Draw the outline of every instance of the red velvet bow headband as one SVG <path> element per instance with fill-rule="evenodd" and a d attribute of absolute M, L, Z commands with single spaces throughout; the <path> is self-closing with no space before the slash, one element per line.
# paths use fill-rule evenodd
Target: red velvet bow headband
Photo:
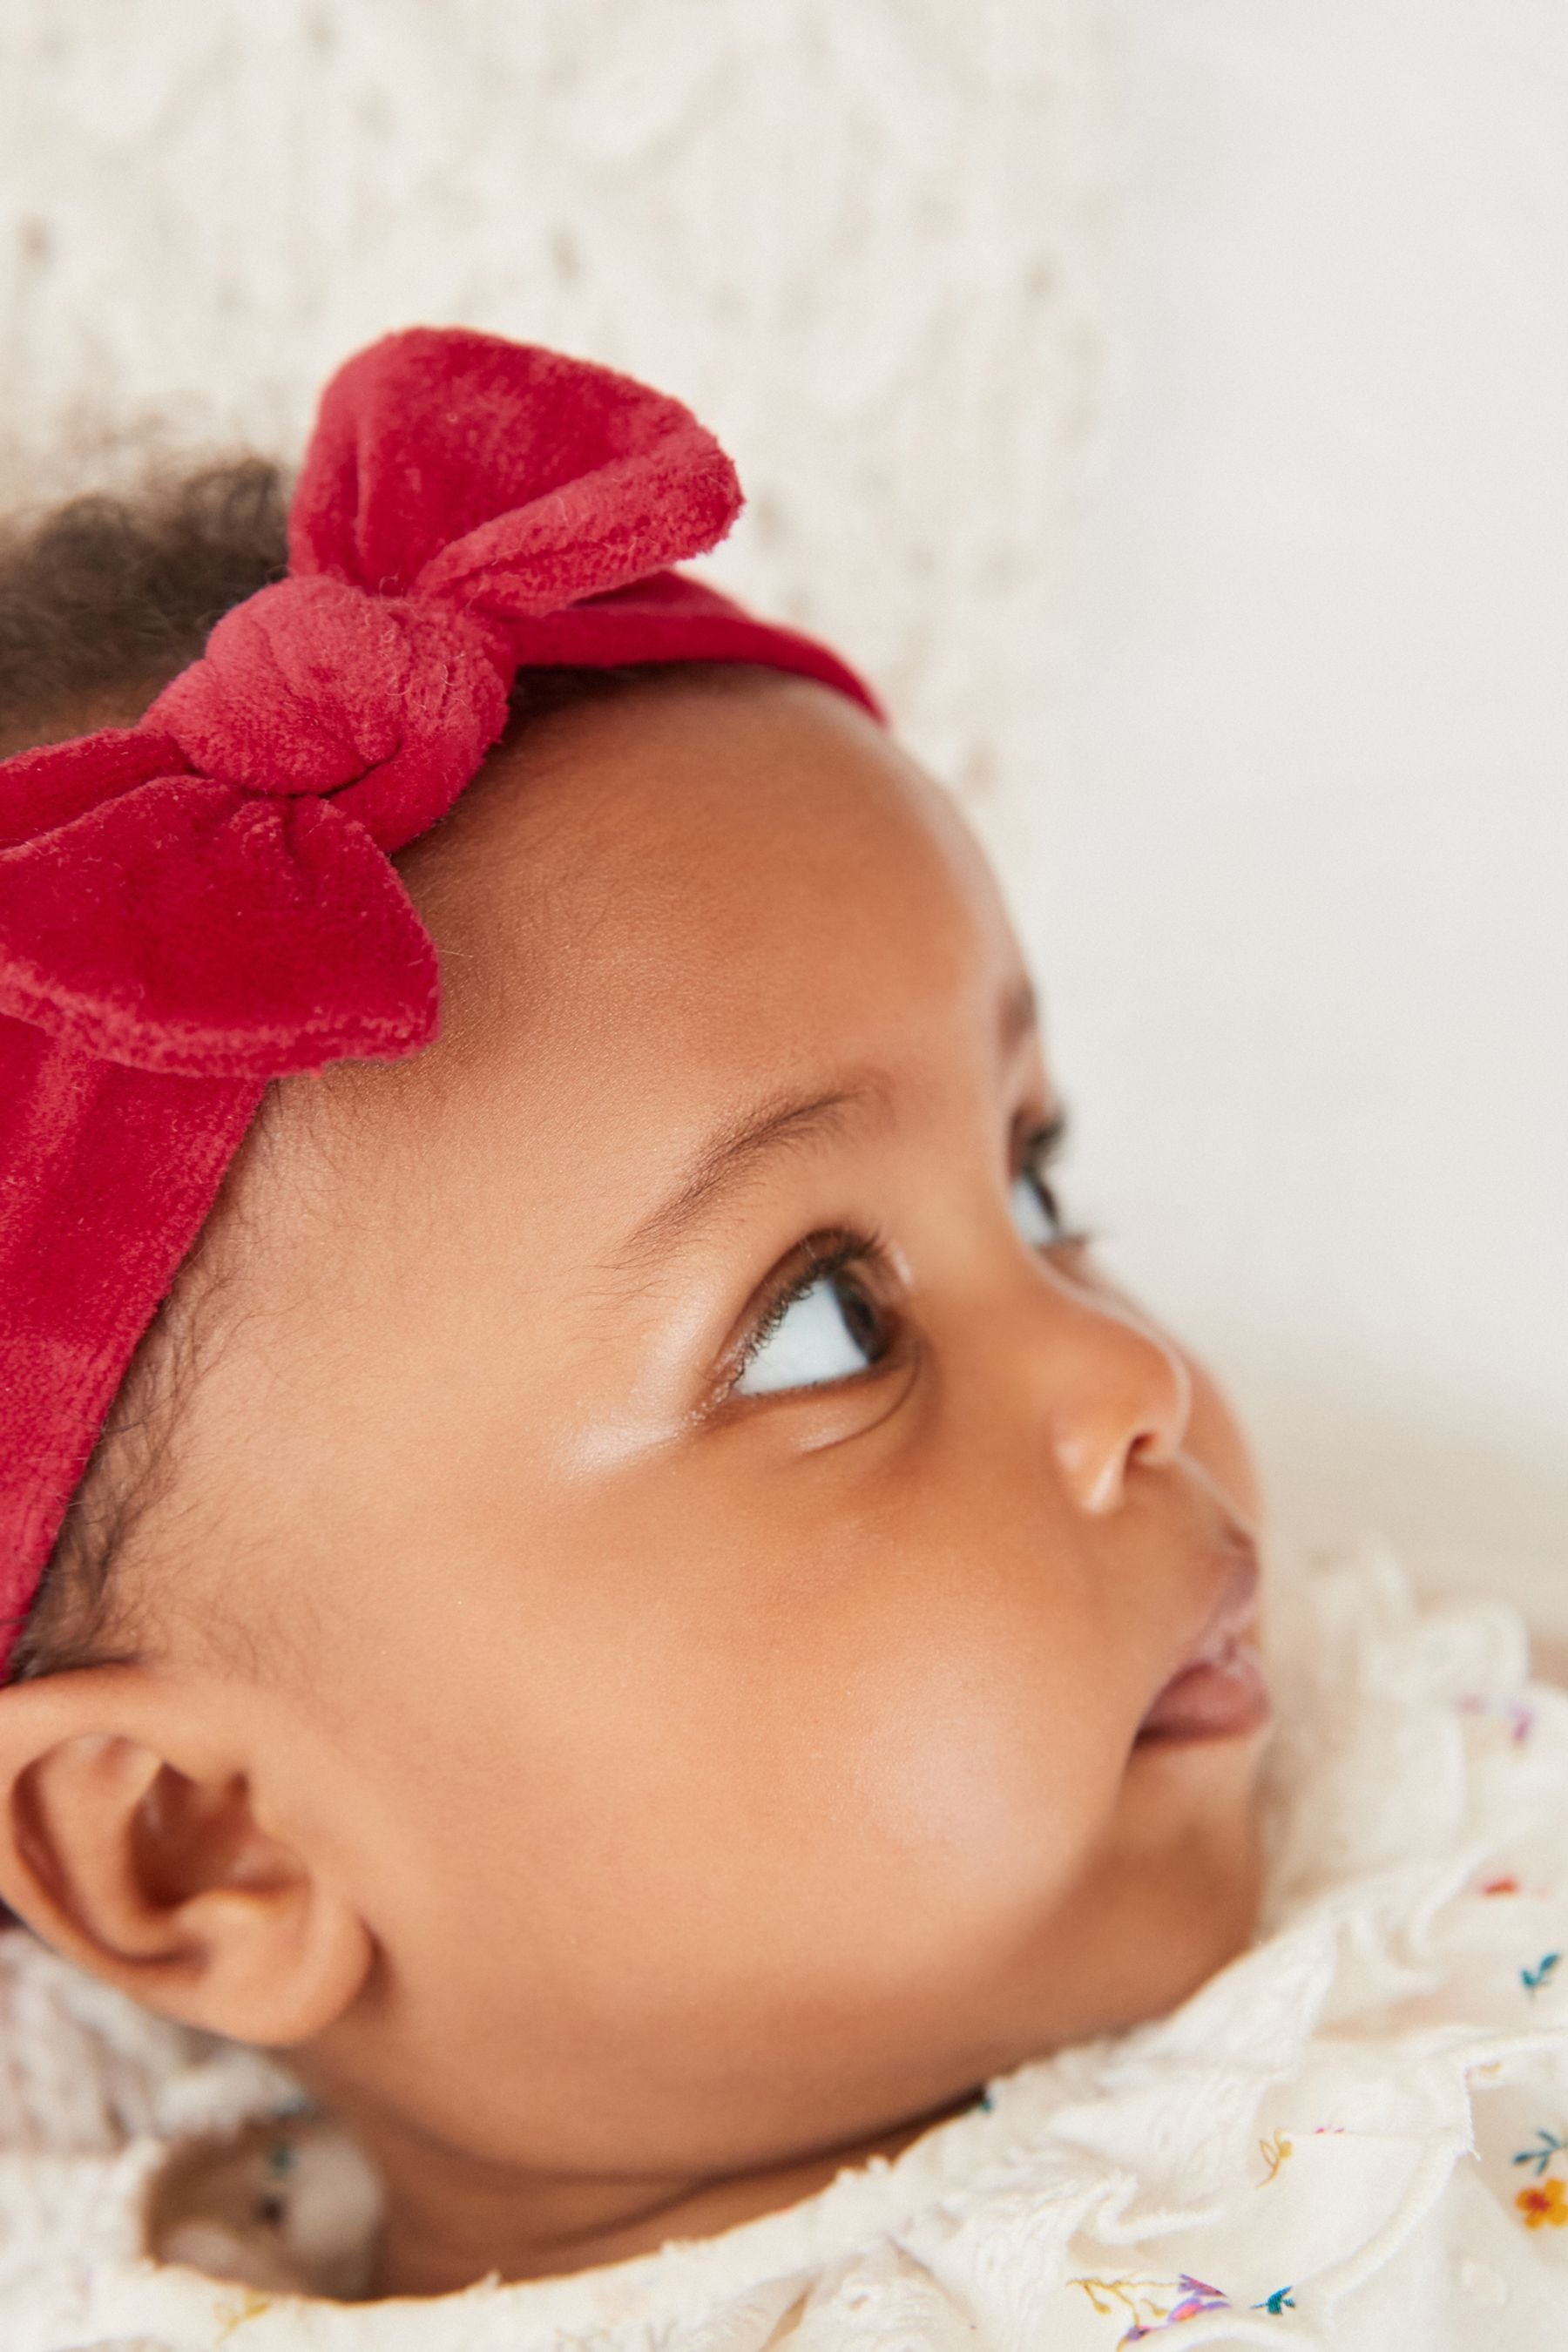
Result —
<path fill-rule="evenodd" d="M 740 660 L 809 676 L 877 710 L 866 688 L 826 647 L 753 620 L 723 597 L 662 567 L 706 551 L 725 533 L 742 501 L 731 461 L 682 405 L 605 369 L 468 331 L 415 331 L 388 338 L 348 362 L 326 390 L 289 515 L 289 576 L 233 609 L 138 725 L 26 752 L 0 766 L 0 1671 L 131 1355 L 196 1235 L 268 1080 L 351 1056 L 397 1058 L 426 1045 L 437 1027 L 436 953 L 389 860 L 448 810 L 502 730 L 520 667 Z"/>

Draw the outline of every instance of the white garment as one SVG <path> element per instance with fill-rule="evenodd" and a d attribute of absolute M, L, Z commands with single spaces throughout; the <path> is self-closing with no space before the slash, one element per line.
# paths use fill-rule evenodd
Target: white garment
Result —
<path fill-rule="evenodd" d="M 164 2242 L 230 2247 L 236 2262 L 300 2263 L 317 2280 L 350 2276 L 374 2223 L 372 2203 L 342 2145 L 288 2121 L 206 2172 L 192 2138 L 287 2108 L 287 2081 L 258 2058 L 156 2024 L 14 1934 L 0 1940 L 0 2345 L 12 2352 L 752 2352 L 787 2338 L 789 2352 L 1101 2352 L 1169 2332 L 1173 2352 L 1208 2344 L 1332 2345 L 1337 2352 L 1533 2352 L 1568 2341 L 1568 1696 L 1526 1684 L 1523 1628 L 1498 1608 L 1420 1612 L 1389 1564 L 1364 1559 L 1276 1596 L 1270 1639 L 1280 1720 L 1271 1760 L 1269 1896 L 1262 1939 L 1169 2018 L 1024 2067 L 991 2085 L 983 2103 L 781 2213 L 579 2275 L 436 2299 L 355 2305 L 223 2284 L 142 2252 L 147 2192 L 184 2166 L 191 2179 Z M 269 2163 L 289 2193 L 227 2242 L 221 2213 L 264 2184 Z"/>

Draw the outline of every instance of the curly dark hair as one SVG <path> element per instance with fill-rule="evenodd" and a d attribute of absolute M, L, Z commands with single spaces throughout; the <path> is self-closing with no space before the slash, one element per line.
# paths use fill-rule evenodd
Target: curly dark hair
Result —
<path fill-rule="evenodd" d="M 244 457 L 164 480 L 152 478 L 133 496 L 90 494 L 75 498 L 36 519 L 0 523 L 0 751 L 10 751 L 118 720 L 132 721 L 160 688 L 201 653 L 207 634 L 224 612 L 286 572 L 287 486 L 280 467 L 260 457 Z"/>

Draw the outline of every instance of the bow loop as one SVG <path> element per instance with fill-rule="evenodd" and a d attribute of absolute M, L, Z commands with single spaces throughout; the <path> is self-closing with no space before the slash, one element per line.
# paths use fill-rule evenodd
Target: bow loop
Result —
<path fill-rule="evenodd" d="M 103 730 L 94 735 L 50 744 L 16 754 L 0 765 L 0 852 L 66 825 L 95 806 L 157 776 L 183 773 L 187 763 L 174 739 L 145 727 Z"/>
<path fill-rule="evenodd" d="M 500 608 L 524 618 L 626 583 L 710 548 L 727 530 L 742 503 L 735 470 L 718 443 L 680 403 L 612 371 L 555 352 L 468 331 L 416 329 L 387 337 L 349 361 L 327 387 L 290 512 L 290 572 L 325 574 L 382 594 L 464 595 L 465 585 L 482 575 Z M 504 604 L 510 576 L 516 602 Z"/>
<path fill-rule="evenodd" d="M 155 779 L 103 803 L 68 826 L 0 853 L 0 1013 L 32 1024 L 74 1047 L 126 1067 L 188 1076 L 273 1078 L 348 1055 L 398 1056 L 427 1043 L 437 1028 L 436 953 L 390 863 L 360 824 L 321 798 L 254 795 L 233 785 L 178 777 Z"/>

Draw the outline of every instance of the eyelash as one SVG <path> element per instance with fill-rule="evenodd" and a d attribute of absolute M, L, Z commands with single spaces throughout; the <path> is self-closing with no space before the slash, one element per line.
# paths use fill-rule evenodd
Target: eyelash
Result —
<path fill-rule="evenodd" d="M 1079 1244 L 1089 1238 L 1085 1230 L 1067 1225 L 1048 1172 L 1063 1152 L 1068 1132 L 1066 1114 L 1061 1114 L 1020 1137 L 1016 1175 L 1028 1176 L 1036 1185 L 1054 1222 L 1060 1227 L 1059 1239 L 1062 1244 Z"/>
<path fill-rule="evenodd" d="M 819 1282 L 832 1279 L 854 1265 L 868 1265 L 885 1272 L 889 1263 L 887 1241 L 879 1234 L 842 1229 L 806 1237 L 791 1255 L 791 1265 L 752 1320 L 726 1372 L 723 1387 L 727 1394 L 779 1328 L 790 1309 Z M 1067 1129 L 1066 1115 L 1060 1115 L 1018 1138 L 1016 1176 L 1028 1176 L 1037 1187 L 1048 1213 L 1059 1229 L 1057 1246 L 1083 1245 L 1090 1237 L 1085 1229 L 1067 1225 L 1047 1172 L 1063 1150 Z M 889 1351 L 898 1336 L 899 1318 L 879 1300 L 872 1301 L 891 1329 Z"/>
<path fill-rule="evenodd" d="M 724 1380 L 726 1391 L 732 1387 L 776 1331 L 790 1310 L 818 1282 L 832 1279 L 856 1264 L 887 1267 L 887 1244 L 879 1234 L 841 1229 L 807 1237 L 793 1254 L 790 1267 L 753 1319 Z M 879 1306 L 879 1309 L 891 1324 L 897 1320 Z"/>

